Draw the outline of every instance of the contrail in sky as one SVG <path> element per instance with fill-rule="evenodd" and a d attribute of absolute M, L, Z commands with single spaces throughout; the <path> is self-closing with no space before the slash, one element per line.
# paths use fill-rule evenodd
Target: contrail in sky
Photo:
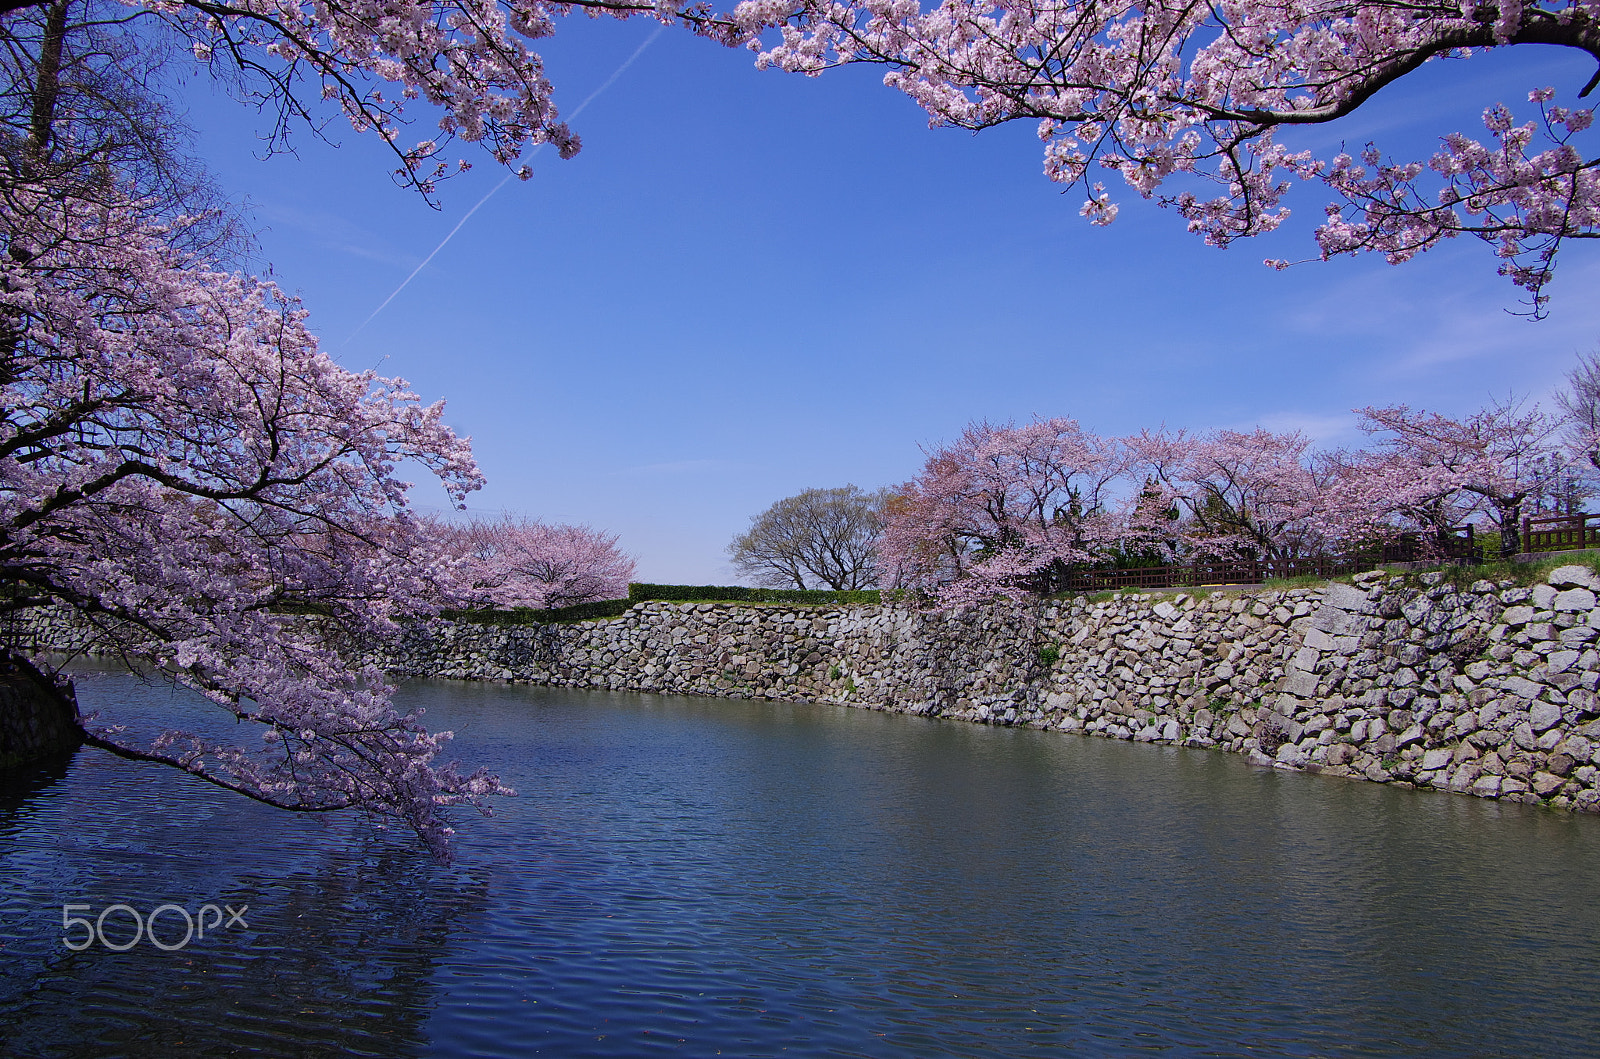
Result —
<path fill-rule="evenodd" d="M 516 175 L 512 170 L 467 212 L 432 251 L 362 323 L 340 345 L 347 344 L 393 301 L 426 266 L 432 261 L 480 208 Z M 568 116 L 568 120 L 574 120 L 602 93 L 618 80 L 621 76 L 660 35 L 667 27 L 660 23 L 655 30 L 625 61 Z M 543 142 L 533 148 L 528 157 L 530 163 L 544 147 Z"/>

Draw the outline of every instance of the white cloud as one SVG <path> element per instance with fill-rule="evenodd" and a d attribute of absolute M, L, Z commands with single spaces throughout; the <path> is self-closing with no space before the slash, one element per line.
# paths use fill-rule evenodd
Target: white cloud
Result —
<path fill-rule="evenodd" d="M 1351 412 L 1328 413 L 1293 411 L 1288 410 L 1264 414 L 1254 423 L 1233 425 L 1234 430 L 1250 430 L 1258 426 L 1276 433 L 1298 431 L 1312 440 L 1314 448 L 1332 448 L 1358 444 L 1364 437 L 1357 425 L 1357 417 Z"/>

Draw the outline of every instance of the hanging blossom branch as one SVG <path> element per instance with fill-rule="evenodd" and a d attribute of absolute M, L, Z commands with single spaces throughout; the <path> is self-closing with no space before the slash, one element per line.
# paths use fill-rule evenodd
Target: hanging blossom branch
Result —
<path fill-rule="evenodd" d="M 654 3 L 611 0 L 548 2 L 541 0 L 317 0 L 120 0 L 127 8 L 156 17 L 187 40 L 196 58 L 271 116 L 270 149 L 281 149 L 296 126 L 324 130 L 317 117 L 317 100 L 335 101 L 354 131 L 375 133 L 395 152 L 397 182 L 431 195 L 439 179 L 471 167 L 467 160 L 448 161 L 444 155 L 454 140 L 482 145 L 496 163 L 512 167 L 525 180 L 531 171 L 519 161 L 530 148 L 549 143 L 566 159 L 578 153 L 582 142 L 560 118 L 542 59 L 528 44 L 554 35 L 559 20 L 580 11 L 591 17 L 650 17 L 732 46 L 749 35 L 728 17 L 718 17 L 707 3 L 664 0 Z M 415 102 L 437 111 L 436 128 L 407 144 L 402 138 Z M 35 6 L 45 0 L 0 0 L 0 12 Z"/>
<path fill-rule="evenodd" d="M 297 126 L 318 129 L 318 99 L 335 101 L 354 130 L 377 134 L 395 152 L 397 180 L 430 196 L 439 180 L 471 163 L 444 157 L 454 140 L 482 144 L 491 158 L 525 176 L 527 150 L 548 143 L 569 158 L 582 144 L 559 116 L 536 42 L 553 35 L 564 17 L 647 17 L 759 53 L 758 64 L 809 74 L 846 64 L 883 65 L 886 80 L 925 108 L 934 124 L 978 130 L 1017 120 L 1037 121 L 1049 178 L 1085 191 L 1082 213 L 1095 224 L 1111 224 L 1119 209 L 1103 180 L 1117 175 L 1138 194 L 1177 210 L 1191 230 L 1216 247 L 1275 230 L 1289 214 L 1283 199 L 1295 181 L 1321 180 L 1338 198 L 1316 236 L 1322 258 L 1372 250 L 1400 262 L 1455 235 L 1474 235 L 1495 245 L 1504 273 L 1527 292 L 1533 315 L 1542 315 L 1557 253 L 1566 239 L 1595 237 L 1597 201 L 1591 110 L 1552 106 L 1550 89 L 1534 90 L 1541 120 L 1522 125 L 1498 104 L 1485 113 L 1492 146 L 1452 133 L 1428 162 L 1387 162 L 1376 148 L 1326 158 L 1279 143 L 1280 129 L 1336 122 L 1429 61 L 1465 59 L 1478 50 L 1538 44 L 1577 50 L 1600 62 L 1600 0 L 1475 3 L 1470 0 L 1234 0 L 1225 4 L 1182 0 L 942 0 L 925 10 L 916 0 L 747 0 L 720 14 L 708 2 L 607 0 L 104 0 L 165 23 L 213 72 L 270 115 L 274 148 Z M 417 104 L 435 114 L 435 127 L 406 142 Z M 41 7 L 46 0 L 0 0 L 0 13 Z"/>
<path fill-rule="evenodd" d="M 1503 4 L 1396 0 L 1318 0 L 1310 3 L 1089 0 L 944 0 L 927 11 L 913 1 L 745 0 L 734 14 L 752 34 L 779 25 L 779 38 L 758 45 L 760 64 L 811 74 L 839 65 L 865 63 L 888 67 L 884 79 L 923 106 L 934 124 L 978 130 L 1019 119 L 1037 121 L 1049 178 L 1086 191 L 1082 213 L 1095 224 L 1111 224 L 1118 207 L 1096 174 L 1114 172 L 1139 194 L 1173 208 L 1212 246 L 1272 231 L 1289 215 L 1283 199 L 1294 180 L 1321 180 L 1341 198 L 1316 234 L 1322 257 L 1373 250 L 1400 262 L 1452 235 L 1473 234 L 1496 244 L 1504 274 L 1529 293 L 1533 315 L 1543 314 L 1555 255 L 1566 238 L 1594 238 L 1600 198 L 1592 146 L 1586 154 L 1574 138 L 1590 128 L 1593 110 L 1549 107 L 1550 89 L 1534 91 L 1542 121 L 1518 127 L 1505 107 L 1491 107 L 1484 120 L 1498 144 L 1487 149 L 1459 134 L 1444 137 L 1444 149 L 1427 163 L 1387 163 L 1369 146 L 1359 167 L 1345 154 L 1326 160 L 1277 142 L 1280 128 L 1335 122 L 1429 60 L 1466 57 L 1477 49 L 1541 43 L 1577 49 L 1600 61 L 1600 3 L 1590 0 Z M 1161 191 L 1175 176 L 1213 186 L 1213 194 Z"/>
<path fill-rule="evenodd" d="M 1584 159 L 1572 139 L 1592 125 L 1593 110 L 1550 106 L 1555 91 L 1546 87 L 1528 95 L 1540 107 L 1540 121 L 1516 125 L 1509 109 L 1498 105 L 1485 112 L 1484 123 L 1496 142 L 1491 147 L 1456 133 L 1444 138 L 1444 148 L 1423 164 L 1385 165 L 1374 148 L 1363 152 L 1361 166 L 1348 155 L 1335 156 L 1325 178 L 1357 209 L 1360 219 L 1346 220 L 1342 210 L 1333 206 L 1318 236 L 1326 255 L 1367 250 L 1382 252 L 1392 264 L 1402 262 L 1452 236 L 1467 232 L 1495 244 L 1503 261 L 1498 270 L 1530 293 L 1535 313 L 1544 311 L 1557 253 L 1565 239 L 1600 237 L 1600 159 Z M 1444 184 L 1431 203 L 1418 178 L 1431 171 Z M 1543 151 L 1529 153 L 1537 137 L 1549 145 Z"/>
<path fill-rule="evenodd" d="M 457 503 L 482 483 L 468 446 L 443 423 L 441 405 L 424 406 L 402 381 L 342 370 L 319 350 L 300 306 L 268 283 L 210 269 L 174 250 L 171 230 L 148 221 L 136 202 L 111 207 L 13 187 L 0 200 L 0 576 L 14 588 L 3 600 L 7 612 L 48 604 L 73 608 L 110 633 L 126 656 L 154 667 L 262 732 L 258 746 L 228 745 L 176 730 L 144 745 L 115 724 L 86 721 L 90 742 L 130 757 L 166 763 L 264 802 L 299 811 L 361 810 L 413 829 L 429 848 L 445 857 L 451 832 L 442 810 L 511 792 L 489 774 L 433 764 L 450 735 L 425 731 L 417 717 L 397 714 L 382 673 L 359 659 L 399 631 L 396 620 L 435 613 L 449 583 L 450 564 L 408 509 L 408 485 L 393 473 L 403 461 L 433 473 Z"/>

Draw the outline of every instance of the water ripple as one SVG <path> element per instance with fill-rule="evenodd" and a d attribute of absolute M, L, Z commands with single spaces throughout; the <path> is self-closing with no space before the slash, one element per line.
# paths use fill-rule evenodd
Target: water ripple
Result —
<path fill-rule="evenodd" d="M 82 751 L 68 766 L 0 793 L 0 1033 L 4 1054 L 585 1056 L 1394 1055 L 1572 1055 L 1588 1051 L 1600 1006 L 1600 819 L 1252 768 L 1227 755 L 953 724 L 825 707 L 435 683 L 410 685 L 403 697 L 457 734 L 456 753 L 495 769 L 523 792 L 492 820 L 460 819 L 461 860 L 448 869 L 357 821 L 314 822 L 276 813 L 163 770 Z M 61 904 L 248 903 L 248 930 L 224 931 L 179 951 L 69 952 L 61 942 Z M 192 704 L 114 673 L 94 672 L 79 684 L 85 699 L 125 708 L 148 727 Z"/>

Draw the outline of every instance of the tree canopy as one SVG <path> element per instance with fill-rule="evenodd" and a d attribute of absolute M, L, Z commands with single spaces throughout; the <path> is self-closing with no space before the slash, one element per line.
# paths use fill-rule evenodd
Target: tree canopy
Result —
<path fill-rule="evenodd" d="M 883 586 L 944 607 L 997 596 L 1028 597 L 1060 591 L 1080 571 L 1121 566 L 1129 556 L 1157 557 L 1140 565 L 1244 561 L 1272 563 L 1316 557 L 1357 557 L 1379 544 L 1412 534 L 1420 557 L 1440 557 L 1464 522 L 1479 523 L 1501 534 L 1501 554 L 1517 553 L 1523 516 L 1559 510 L 1587 486 L 1572 477 L 1592 446 L 1592 434 L 1581 428 L 1561 442 L 1562 418 L 1504 400 L 1459 418 L 1399 406 L 1357 410 L 1374 445 L 1358 451 L 1317 452 L 1299 432 L 1147 430 L 1125 438 L 1095 436 L 1068 418 L 1038 419 L 1026 424 L 971 423 L 955 443 L 931 450 L 920 474 L 894 491 L 888 500 L 879 557 Z"/>
<path fill-rule="evenodd" d="M 760 585 L 806 589 L 824 586 L 837 591 L 865 589 L 877 585 L 876 553 L 886 493 L 868 493 L 853 485 L 828 489 L 808 489 L 777 502 L 751 519 L 749 530 L 736 536 L 727 548 L 734 567 Z"/>
<path fill-rule="evenodd" d="M 1593 147 L 1593 109 L 1558 102 L 1554 85 L 1532 84 L 1524 101 L 1485 100 L 1483 131 L 1439 129 L 1440 150 L 1425 159 L 1391 159 L 1376 145 L 1321 154 L 1284 141 L 1298 127 L 1336 123 L 1430 61 L 1466 61 L 1481 51 L 1528 45 L 1557 46 L 1600 59 L 1600 7 L 1592 0 L 1467 5 L 1457 0 L 1332 0 L 1290 5 L 1253 0 L 1221 5 L 1162 0 L 1136 5 L 1117 0 L 1014 4 L 982 0 L 943 0 L 928 7 L 905 0 L 746 0 L 721 13 L 703 0 L 396 0 L 382 4 L 282 0 L 105 0 L 127 17 L 101 20 L 113 34 L 130 22 L 155 22 L 239 94 L 270 114 L 275 146 L 297 126 L 318 127 L 316 99 L 333 100 L 356 131 L 372 131 L 394 150 L 400 181 L 431 193 L 437 180 L 472 163 L 445 157 L 453 140 L 481 144 L 496 162 L 528 172 L 518 161 L 529 147 L 547 142 L 571 157 L 581 140 L 559 117 L 536 43 L 556 33 L 564 16 L 650 17 L 759 54 L 759 64 L 810 74 L 850 63 L 882 66 L 887 84 L 908 93 L 937 124 L 978 130 L 1017 120 L 1036 122 L 1050 179 L 1084 190 L 1082 213 L 1096 224 L 1110 224 L 1119 208 L 1103 181 L 1119 176 L 1135 192 L 1177 210 L 1189 229 L 1218 246 L 1276 229 L 1288 214 L 1283 198 L 1296 180 L 1321 182 L 1335 197 L 1315 235 L 1321 257 L 1375 251 L 1398 263 L 1460 234 L 1492 243 L 1502 272 L 1527 292 L 1534 315 L 1543 312 L 1558 253 L 1567 240 L 1600 234 L 1600 160 Z M 0 14 L 29 18 L 62 0 L 0 0 Z M 412 143 L 403 133 L 421 104 L 432 118 Z M 1600 77 L 1564 88 L 1587 96 Z"/>
<path fill-rule="evenodd" d="M 253 739 L 221 744 L 178 729 L 141 743 L 109 717 L 84 719 L 89 742 L 124 756 L 163 763 L 263 802 L 304 813 L 356 809 L 410 828 L 436 853 L 446 856 L 451 832 L 443 810 L 509 792 L 494 777 L 434 763 L 447 738 L 392 709 L 388 681 L 362 657 L 410 620 L 436 613 L 448 589 L 449 564 L 410 510 L 402 463 L 435 478 L 457 504 L 482 483 L 469 447 L 403 381 L 344 370 L 320 350 L 302 307 L 272 284 L 223 268 L 217 256 L 230 242 L 231 218 L 214 210 L 201 172 L 181 160 L 181 128 L 140 73 L 152 52 L 118 20 L 127 11 L 81 0 L 58 0 L 39 10 L 6 15 L 0 180 L 0 580 L 0 614 L 64 607 L 90 623 L 124 656 L 201 693 L 240 722 Z"/>

